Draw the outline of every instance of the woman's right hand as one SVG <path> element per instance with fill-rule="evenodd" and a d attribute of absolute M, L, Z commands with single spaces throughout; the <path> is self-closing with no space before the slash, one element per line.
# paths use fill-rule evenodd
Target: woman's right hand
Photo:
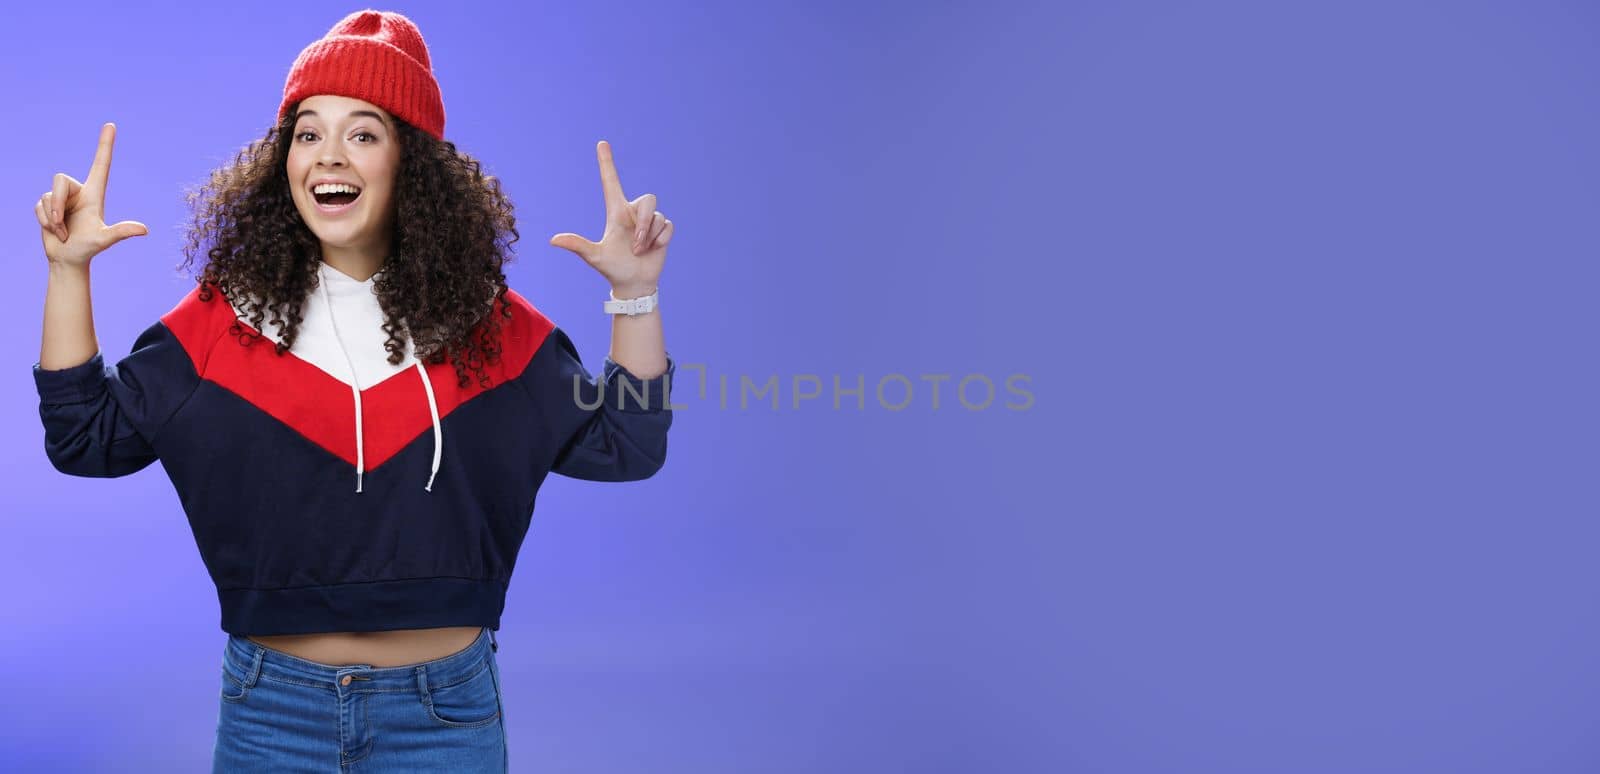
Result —
<path fill-rule="evenodd" d="M 95 255 L 128 237 L 148 235 L 148 228 L 138 221 L 122 221 L 108 227 L 103 220 L 106 184 L 110 169 L 115 131 L 113 122 L 102 125 L 97 152 L 86 180 L 81 183 L 65 173 L 56 173 L 52 190 L 44 193 L 34 207 L 41 227 L 41 235 L 47 257 L 52 263 L 85 268 Z"/>

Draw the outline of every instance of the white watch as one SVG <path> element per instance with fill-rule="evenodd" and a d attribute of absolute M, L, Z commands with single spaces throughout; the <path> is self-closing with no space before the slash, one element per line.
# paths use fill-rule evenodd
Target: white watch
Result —
<path fill-rule="evenodd" d="M 623 314 L 634 316 L 648 313 L 658 308 L 659 292 L 659 285 L 651 294 L 642 297 L 627 299 L 617 299 L 613 293 L 608 293 L 610 300 L 604 302 L 604 311 L 608 314 Z"/>

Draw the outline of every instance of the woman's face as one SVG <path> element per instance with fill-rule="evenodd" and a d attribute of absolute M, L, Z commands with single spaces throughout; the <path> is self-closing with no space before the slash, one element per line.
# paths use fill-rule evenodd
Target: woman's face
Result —
<path fill-rule="evenodd" d="M 394 211 L 394 186 L 402 152 L 392 117 L 379 107 L 358 99 L 329 95 L 316 95 L 299 102 L 287 159 L 287 173 L 293 200 L 303 220 L 326 247 L 371 251 L 386 258 Z M 313 192 L 324 182 L 342 183 L 354 187 L 358 195 Z"/>

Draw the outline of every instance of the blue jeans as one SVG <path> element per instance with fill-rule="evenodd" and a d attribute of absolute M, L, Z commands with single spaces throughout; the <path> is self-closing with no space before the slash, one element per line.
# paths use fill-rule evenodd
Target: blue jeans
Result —
<path fill-rule="evenodd" d="M 212 772 L 324 772 L 347 774 L 358 772 L 507 772 L 508 757 L 494 634 L 486 627 L 476 641 L 461 651 L 435 660 L 397 667 L 339 666 L 304 660 L 230 633 L 222 664 L 219 716 Z"/>

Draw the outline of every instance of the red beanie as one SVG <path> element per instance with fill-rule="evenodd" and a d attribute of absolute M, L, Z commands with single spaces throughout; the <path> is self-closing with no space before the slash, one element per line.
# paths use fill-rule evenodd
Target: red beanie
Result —
<path fill-rule="evenodd" d="M 321 93 L 369 101 L 442 141 L 445 116 L 440 89 L 433 75 L 428 49 L 417 26 L 402 14 L 368 9 L 351 13 L 335 24 L 323 38 L 308 45 L 297 57 L 286 80 L 277 120 L 282 121 L 293 103 Z"/>

